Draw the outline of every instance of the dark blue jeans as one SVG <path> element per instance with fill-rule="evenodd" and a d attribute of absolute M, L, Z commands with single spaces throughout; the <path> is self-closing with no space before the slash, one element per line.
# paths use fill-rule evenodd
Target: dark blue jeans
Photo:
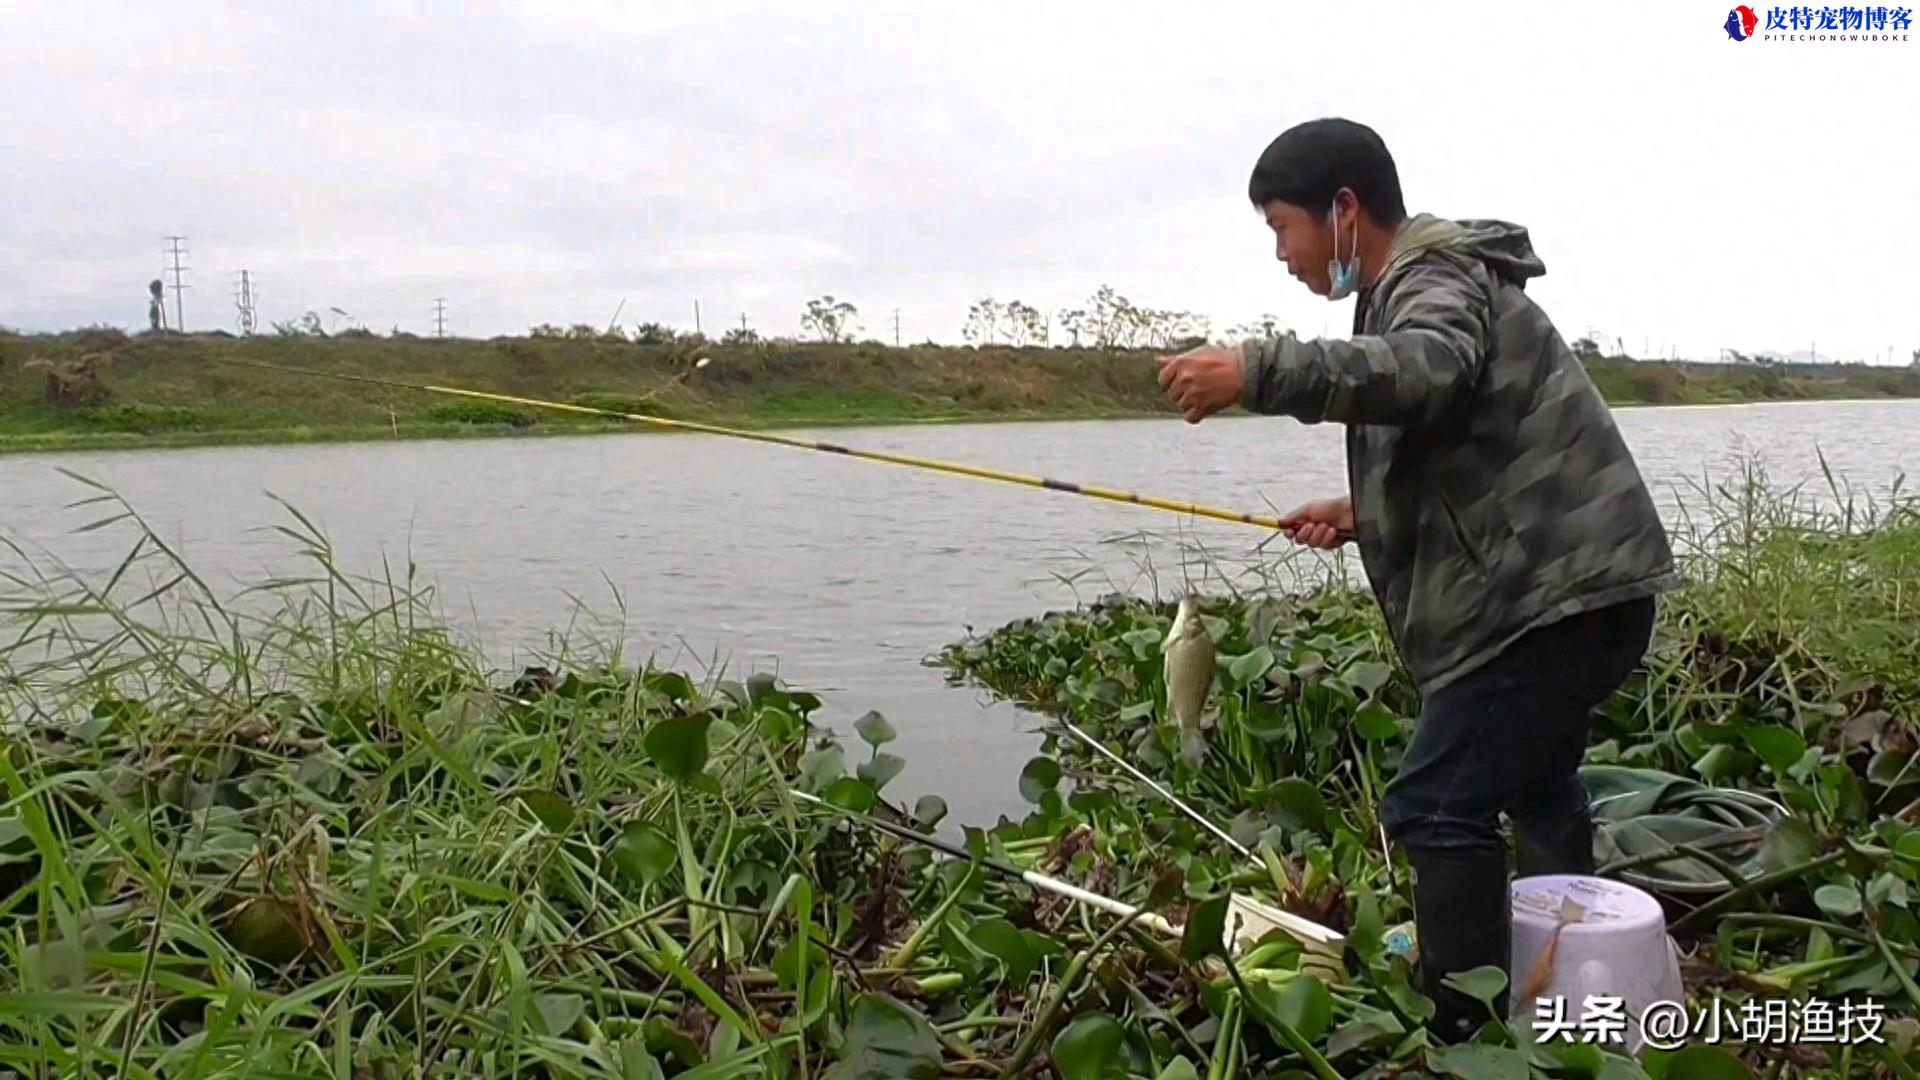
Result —
<path fill-rule="evenodd" d="M 1506 854 L 1498 816 L 1504 811 L 1523 835 L 1585 835 L 1580 824 L 1590 822 L 1588 797 L 1576 774 L 1584 757 L 1593 710 L 1610 698 L 1644 657 L 1655 619 L 1655 601 L 1649 597 L 1573 616 L 1534 630 L 1485 665 L 1427 697 L 1408 751 L 1382 799 L 1381 818 L 1390 838 L 1406 847 L 1470 854 Z"/>

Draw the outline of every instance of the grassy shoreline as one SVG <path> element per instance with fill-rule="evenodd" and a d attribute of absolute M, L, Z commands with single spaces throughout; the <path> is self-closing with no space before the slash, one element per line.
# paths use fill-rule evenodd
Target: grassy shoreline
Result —
<path fill-rule="evenodd" d="M 580 434 L 658 430 L 641 424 L 243 366 L 265 364 L 317 373 L 447 386 L 750 429 L 1169 417 L 1178 415 L 1153 378 L 1153 352 L 1058 348 L 966 348 L 774 342 L 720 346 L 688 338 L 650 346 L 627 341 L 541 337 L 476 340 L 340 337 L 126 336 L 115 331 L 97 330 L 58 335 L 0 334 L 0 453 Z M 1920 371 L 1857 367 L 1792 368 L 1685 364 L 1592 357 L 1587 371 L 1608 401 L 1618 407 L 1920 398 Z M 710 357 L 710 367 L 690 370 L 695 355 Z"/>
<path fill-rule="evenodd" d="M 1075 742 L 1049 740 L 1020 770 L 1026 817 L 964 831 L 976 861 L 948 860 L 857 823 L 867 815 L 930 831 L 947 812 L 936 795 L 894 805 L 893 726 L 876 712 L 833 734 L 814 725 L 819 697 L 768 678 L 697 677 L 560 637 L 537 669 L 496 673 L 444 629 L 417 579 L 352 575 L 295 508 L 283 535 L 311 560 L 311 572 L 265 583 L 256 609 L 217 596 L 110 491 L 97 500 L 133 546 L 119 568 L 0 577 L 8 636 L 0 650 L 0 1068 L 24 1074 L 674 1077 L 851 1080 L 939 1075 L 1194 1080 L 1241 1075 L 1647 1080 L 1775 1076 L 1908 1078 L 1920 1041 L 1920 640 L 1912 634 L 1920 579 L 1920 500 L 1903 496 L 1869 514 L 1819 510 L 1768 492 L 1750 478 L 1707 509 L 1711 551 L 1682 542 L 1695 584 L 1666 605 L 1650 660 L 1607 709 L 1588 757 L 1771 795 L 1794 816 L 1743 848 L 1720 846 L 1700 880 L 1751 873 L 1745 892 L 1667 897 L 1688 980 L 1688 1016 L 1783 998 L 1875 1005 L 1877 1040 L 1794 1045 L 1735 1036 L 1629 1059 L 1590 1043 L 1525 1045 L 1524 1024 L 1489 1022 L 1472 1048 L 1440 1048 L 1418 1029 L 1430 1006 L 1386 929 L 1410 916 L 1405 867 L 1375 844 L 1375 802 L 1405 746 L 1416 702 L 1365 594 L 1335 585 L 1305 594 L 1266 589 L 1205 601 L 1221 651 L 1206 767 L 1184 766 L 1156 707 L 1165 606 L 1125 597 L 1017 622 L 955 643 L 943 658 L 953 678 L 1074 719 L 1263 854 L 1256 870 Z M 1275 904 L 1346 934 L 1339 949 L 1310 948 L 1277 931 L 1228 959 L 1218 933 L 1229 892 Z M 1171 938 L 1013 882 L 978 858 L 1053 876 L 1163 915 L 1185 931 Z"/>
<path fill-rule="evenodd" d="M 570 437 L 628 434 L 677 434 L 671 429 L 642 422 L 611 419 L 564 423 L 538 422 L 523 426 L 502 423 L 432 422 L 390 426 L 309 427 L 140 433 L 79 431 L 0 435 L 0 455 L 70 451 L 178 449 L 214 446 L 267 446 L 374 442 L 451 441 Z M 1160 414 L 1135 411 L 1086 409 L 1070 411 L 1020 413 L 1002 412 L 916 416 L 886 414 L 801 417 L 704 417 L 697 421 L 747 431 L 775 431 L 837 428 L 1146 419 Z"/>
<path fill-rule="evenodd" d="M 63 452 L 140 451 L 237 446 L 262 447 L 439 441 L 481 441 L 580 437 L 600 435 L 667 435 L 679 432 L 642 422 L 609 419 L 604 422 L 539 423 L 523 426 L 459 422 L 419 423 L 386 427 L 374 426 L 311 427 L 140 433 L 87 431 L 0 435 L 0 456 L 26 456 Z M 741 417 L 706 418 L 700 421 L 745 431 L 779 431 L 867 427 L 932 427 L 965 424 L 1009 424 L 1169 418 L 1159 412 L 1083 409 L 1074 411 L 965 413 L 934 416 L 869 415 L 765 418 Z M 1677 410 L 1755 406 L 1812 405 L 1833 402 L 1895 402 L 1915 399 L 1866 397 L 1739 401 L 1687 404 L 1620 403 L 1610 406 L 1617 411 L 1650 409 Z"/>
<path fill-rule="evenodd" d="M 48 432 L 20 435 L 0 435 L 0 455 L 31 455 L 73 451 L 137 451 L 235 446 L 276 446 L 437 441 L 479 441 L 578 437 L 600 435 L 665 435 L 677 432 L 639 421 L 609 420 L 603 423 L 537 423 L 523 427 L 456 422 L 416 423 L 395 428 L 372 426 L 325 428 L 303 427 L 255 430 L 159 432 L 149 434 L 114 432 Z M 702 421 L 745 431 L 778 431 L 864 427 L 930 427 L 963 424 L 1011 424 L 1167 418 L 1156 412 L 1086 409 L 1068 412 L 950 414 L 939 416 L 876 415 L 769 418 L 715 418 Z M 1611 405 L 1617 411 L 1652 409 L 1673 410 L 1758 406 L 1814 405 L 1831 402 L 1891 402 L 1913 400 L 1902 398 L 1825 398 L 1666 405 L 1631 403 Z"/>

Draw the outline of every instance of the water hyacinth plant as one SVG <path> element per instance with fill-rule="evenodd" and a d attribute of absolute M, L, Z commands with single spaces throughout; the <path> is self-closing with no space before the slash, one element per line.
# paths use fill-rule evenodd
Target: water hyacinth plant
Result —
<path fill-rule="evenodd" d="M 1896 489 L 1886 501 L 1863 506 L 1831 480 L 1826 499 L 1774 490 L 1753 463 L 1736 484 L 1700 488 L 1697 513 L 1678 529 L 1691 587 L 1667 599 L 1648 662 L 1603 710 L 1588 764 L 1660 770 L 1691 781 L 1750 791 L 1786 813 L 1743 841 L 1751 856 L 1736 868 L 1727 853 L 1685 845 L 1601 867 L 1611 875 L 1694 863 L 1714 886 L 1709 895 L 1664 895 L 1700 1015 L 1721 999 L 1737 1009 L 1764 997 L 1862 999 L 1888 1021 L 1876 1032 L 1901 1046 L 1920 1028 L 1920 935 L 1910 903 L 1920 879 L 1920 645 L 1920 505 Z M 1265 842 L 1281 863 L 1281 896 L 1296 910 L 1337 924 L 1356 887 L 1376 897 L 1400 872 L 1377 837 L 1376 798 L 1410 736 L 1417 700 L 1396 662 L 1370 596 L 1339 578 L 1295 594 L 1218 597 L 1207 604 L 1219 651 L 1212 755 L 1200 769 L 1184 766 L 1160 711 L 1156 645 L 1172 617 L 1172 604 L 1123 596 L 1016 622 L 951 645 L 938 659 L 956 678 L 977 682 L 1042 714 L 1065 718 L 1136 762 L 1149 762 L 1174 795 L 1229 826 L 1242 843 Z M 1754 1070 L 1850 1076 L 1856 1068 L 1910 1074 L 1866 1047 L 1741 1044 L 1728 1040 Z M 1063 770 L 1115 791 L 1131 782 L 1101 756 L 1063 738 L 1054 754 Z M 1381 897 L 1388 919 L 1411 917 L 1399 899 Z"/>
<path fill-rule="evenodd" d="M 1222 903 L 1182 887 L 1176 858 L 1136 859 L 1131 838 L 1029 827 L 968 831 L 966 861 L 860 826 L 864 814 L 930 829 L 945 811 L 937 797 L 901 811 L 881 798 L 900 765 L 887 719 L 870 713 L 854 726 L 859 752 L 813 728 L 818 697 L 760 676 L 740 683 L 562 652 L 511 677 L 493 674 L 429 616 L 430 596 L 409 574 L 366 581 L 342 572 L 323 536 L 296 514 L 286 531 L 311 570 L 223 599 L 107 491 L 100 525 L 136 534 L 126 561 L 99 575 L 13 571 L 4 598 L 12 626 L 0 667 L 0 1032 L 0 1067 L 24 1075 L 207 1075 L 930 1076 L 943 1074 L 1187 1075 L 1269 1056 L 1331 1070 L 1319 1045 L 1341 1007 L 1384 1010 L 1390 999 L 1301 972 L 1299 945 L 1276 939 L 1227 963 L 1221 944 Z M 985 871 L 987 861 L 1051 873 L 1181 920 L 1187 932 L 1174 941 Z"/>
<path fill-rule="evenodd" d="M 1789 1047 L 1729 1043 L 1628 1057 L 1591 1043 L 1530 1045 L 1525 1032 L 1492 1016 L 1474 1045 L 1435 1047 L 1419 1028 L 1429 1009 L 1393 930 L 1410 912 L 1371 810 L 1403 747 L 1418 704 L 1365 598 L 1339 588 L 1221 598 L 1207 607 L 1221 657 L 1208 765 L 1186 770 L 1154 709 L 1167 606 L 1123 597 L 1002 628 L 943 653 L 953 673 L 1077 722 L 1257 852 L 1249 860 L 1074 740 L 1052 732 L 1020 778 L 1032 810 L 1020 820 L 958 830 L 964 860 L 862 824 L 869 816 L 930 833 L 946 814 L 937 796 L 896 806 L 892 724 L 872 712 L 839 737 L 815 725 L 819 697 L 768 678 L 696 677 L 560 639 L 536 667 L 496 673 L 438 623 L 412 569 L 367 580 L 342 570 L 324 536 L 294 512 L 284 533 L 309 570 L 224 598 L 104 489 L 102 526 L 133 535 L 127 561 L 96 575 L 34 569 L 19 549 L 0 596 L 10 620 L 0 659 L 0 1070 L 26 1075 L 212 1075 L 704 1077 L 1174 1077 L 1912 1075 L 1920 947 L 1909 905 L 1920 880 L 1920 835 L 1910 781 L 1913 681 L 1892 630 L 1911 623 L 1917 522 L 1904 503 L 1857 525 L 1787 513 L 1715 548 L 1775 589 L 1767 599 L 1696 565 L 1697 587 L 1668 610 L 1653 662 L 1611 707 L 1594 754 L 1766 792 L 1794 811 L 1735 887 L 1673 908 L 1695 1000 L 1816 995 L 1884 1004 L 1880 1041 Z M 1282 932 L 1235 952 L 1223 937 L 1230 895 L 1249 895 L 1341 931 L 1337 948 L 1314 948 Z M 1026 885 L 998 868 L 1041 872 L 1159 915 L 1182 929 L 1176 938 Z M 1748 651 L 1770 632 L 1791 643 L 1756 681 Z M 1487 969 L 1465 985 L 1490 1001 L 1505 975 Z M 1840 597 L 1850 609 L 1824 622 L 1808 617 Z"/>

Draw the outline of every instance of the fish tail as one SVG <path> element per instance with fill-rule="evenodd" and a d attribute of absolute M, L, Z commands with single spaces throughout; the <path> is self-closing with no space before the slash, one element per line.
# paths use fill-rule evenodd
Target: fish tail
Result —
<path fill-rule="evenodd" d="M 1197 764 L 1205 758 L 1208 750 L 1208 742 L 1197 729 L 1182 726 L 1180 730 L 1180 741 L 1182 757 L 1189 765 Z"/>

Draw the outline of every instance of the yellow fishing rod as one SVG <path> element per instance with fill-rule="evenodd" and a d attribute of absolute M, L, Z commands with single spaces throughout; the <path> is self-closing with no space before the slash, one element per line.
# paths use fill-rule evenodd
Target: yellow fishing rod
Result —
<path fill-rule="evenodd" d="M 898 454 L 855 449 L 823 441 L 813 441 L 701 423 L 454 387 L 413 383 L 377 377 L 311 370 L 226 357 L 207 357 L 217 362 L 299 375 L 364 383 L 380 386 L 614 418 L 661 427 L 760 442 L 1067 493 L 1280 531 L 1286 527 L 1280 519 L 1220 509 L 1101 487 Z M 677 381 L 707 362 L 704 358 L 676 377 Z"/>

